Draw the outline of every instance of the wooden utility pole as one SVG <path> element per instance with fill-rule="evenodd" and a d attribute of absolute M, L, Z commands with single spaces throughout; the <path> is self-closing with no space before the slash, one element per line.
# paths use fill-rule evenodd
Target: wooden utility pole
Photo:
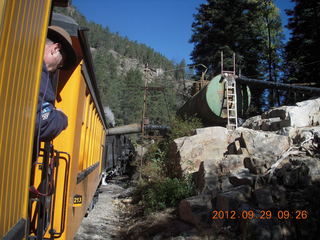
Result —
<path fill-rule="evenodd" d="M 144 128 L 145 122 L 146 108 L 147 92 L 147 86 L 148 82 L 147 75 L 149 73 L 147 73 L 149 69 L 148 70 L 148 65 L 147 63 L 144 71 L 145 73 L 145 77 L 144 92 L 143 109 L 142 113 L 141 130 L 142 138 L 144 135 Z"/>
<path fill-rule="evenodd" d="M 149 68 L 148 63 L 145 65 L 144 74 L 145 81 L 144 88 L 144 96 L 143 105 L 142 118 L 141 125 L 142 131 L 141 129 L 142 137 L 145 137 L 145 125 L 147 125 L 149 124 L 149 120 L 146 116 L 147 110 L 147 97 L 148 91 L 164 91 L 164 87 L 160 86 L 161 87 L 148 87 L 148 81 L 152 79 L 150 79 L 151 75 L 150 73 L 153 72 L 157 72 L 155 69 Z"/>

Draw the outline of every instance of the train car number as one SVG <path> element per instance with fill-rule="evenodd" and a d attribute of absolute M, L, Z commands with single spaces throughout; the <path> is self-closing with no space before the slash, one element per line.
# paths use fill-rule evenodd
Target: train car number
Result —
<path fill-rule="evenodd" d="M 73 205 L 74 207 L 78 207 L 82 205 L 82 195 L 75 195 L 73 198 Z"/>

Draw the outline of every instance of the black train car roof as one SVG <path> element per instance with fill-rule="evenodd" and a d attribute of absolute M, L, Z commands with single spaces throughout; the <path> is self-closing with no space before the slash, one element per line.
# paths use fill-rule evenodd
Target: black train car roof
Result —
<path fill-rule="evenodd" d="M 53 0 L 53 4 L 54 6 L 63 7 L 68 7 L 69 5 L 69 0 Z"/>

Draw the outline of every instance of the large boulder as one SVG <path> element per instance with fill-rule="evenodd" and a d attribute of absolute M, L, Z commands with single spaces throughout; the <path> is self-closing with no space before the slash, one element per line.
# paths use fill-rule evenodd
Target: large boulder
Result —
<path fill-rule="evenodd" d="M 196 189 L 199 193 L 206 194 L 210 194 L 214 196 L 219 192 L 227 190 L 233 187 L 229 180 L 229 175 L 231 171 L 236 171 L 240 168 L 243 168 L 243 164 L 245 156 L 242 154 L 240 155 L 227 155 L 220 159 L 207 159 L 203 161 L 200 165 L 199 169 L 194 175 L 195 177 Z"/>
<path fill-rule="evenodd" d="M 249 169 L 245 168 L 242 168 L 235 171 L 232 171 L 229 176 L 229 180 L 232 185 L 235 186 L 245 185 L 254 186 L 257 176 L 254 174 L 250 173 Z"/>
<path fill-rule="evenodd" d="M 209 225 L 210 221 L 210 209 L 212 208 L 211 203 L 211 198 L 210 196 L 202 195 L 197 195 L 199 196 L 195 196 L 182 200 L 179 204 L 178 210 L 179 212 L 179 218 L 184 221 L 194 225 L 195 226 L 199 228 L 200 227 L 204 225 Z"/>
<path fill-rule="evenodd" d="M 197 129 L 198 134 L 189 137 L 185 137 L 179 138 L 174 140 L 174 149 L 176 149 L 178 161 L 180 162 L 181 169 L 183 173 L 192 173 L 198 171 L 201 163 L 208 159 L 221 159 L 227 151 L 228 143 L 228 132 L 226 128 L 220 127 L 208 127 L 210 128 Z"/>
<path fill-rule="evenodd" d="M 272 158 L 280 156 L 286 151 L 288 150 L 292 143 L 291 139 L 287 136 L 280 135 L 273 133 L 253 130 L 241 127 L 236 130 L 240 131 L 242 140 L 250 156 L 267 156 Z"/>
<path fill-rule="evenodd" d="M 181 201 L 179 208 L 179 214 L 181 219 L 200 228 L 208 226 L 206 211 L 212 212 L 212 221 L 210 227 L 216 234 L 224 231 L 233 232 L 242 239 L 294 239 L 298 238 L 315 239 L 318 234 L 319 224 L 318 201 L 320 194 L 320 160 L 320 125 L 320 98 L 299 103 L 294 106 L 276 108 L 249 120 L 242 126 L 231 132 L 221 127 L 198 129 L 195 136 L 177 139 L 175 143 L 176 149 L 181 165 L 185 172 L 190 172 L 198 170 L 195 175 L 197 191 L 200 195 Z M 293 218 L 283 219 L 277 214 L 289 209 L 303 211 L 306 219 L 300 220 Z M 225 217 L 232 211 L 238 214 L 237 220 Z M 254 218 L 245 219 L 245 213 L 254 213 Z M 272 218 L 268 219 L 262 216 L 267 212 L 272 213 Z M 221 218 L 214 219 L 214 213 L 221 213 Z"/>
<path fill-rule="evenodd" d="M 290 125 L 293 127 L 302 127 L 319 125 L 320 121 L 320 98 L 317 99 L 309 100 L 301 102 L 296 103 L 296 106 L 288 106 L 287 109 L 287 114 L 288 118 L 290 121 Z"/>
<path fill-rule="evenodd" d="M 247 185 L 243 185 L 235 187 L 234 187 L 230 189 L 227 191 L 219 193 L 213 201 L 214 202 L 213 207 L 215 209 L 225 211 L 237 210 L 241 204 L 247 202 L 249 198 L 250 200 L 251 194 L 251 189 L 252 188 Z"/>
<path fill-rule="evenodd" d="M 300 186 L 304 187 L 309 184 L 314 183 L 320 182 L 320 163 L 319 158 L 308 156 L 291 156 L 290 159 L 287 159 L 280 164 L 276 170 L 275 174 L 280 181 L 286 186 L 291 187 L 295 187 Z"/>
<path fill-rule="evenodd" d="M 241 126 L 257 130 L 272 131 L 276 131 L 282 128 L 287 127 L 301 127 L 314 126 L 319 125 L 320 121 L 320 98 L 299 102 L 292 106 L 284 106 L 272 109 L 264 113 L 260 116 L 256 116 L 246 120 L 246 122 Z"/>

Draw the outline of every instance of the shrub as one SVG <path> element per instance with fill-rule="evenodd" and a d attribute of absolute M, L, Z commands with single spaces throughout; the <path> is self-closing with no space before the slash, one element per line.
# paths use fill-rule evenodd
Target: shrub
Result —
<path fill-rule="evenodd" d="M 186 136 L 189 136 L 193 134 L 195 129 L 203 127 L 203 126 L 200 119 L 195 117 L 189 117 L 184 120 L 179 117 L 177 117 L 173 119 L 171 123 L 171 132 L 169 135 L 170 140 L 172 140 L 173 142 L 174 139 Z"/>
<path fill-rule="evenodd" d="M 171 123 L 171 131 L 167 138 L 155 143 L 151 145 L 148 151 L 144 157 L 144 164 L 140 169 L 143 176 L 147 181 L 140 182 L 140 186 L 142 195 L 147 212 L 161 210 L 170 207 L 175 207 L 181 200 L 193 195 L 194 193 L 194 189 L 191 177 L 186 176 L 182 176 L 179 163 L 176 163 L 172 155 L 172 151 L 171 147 L 174 139 L 185 136 L 189 136 L 193 134 L 195 129 L 203 126 L 198 118 L 188 118 L 186 121 L 179 118 L 174 118 Z"/>
<path fill-rule="evenodd" d="M 169 207 L 176 207 L 181 200 L 191 196 L 194 194 L 194 187 L 191 181 L 191 178 L 187 177 L 189 178 L 181 179 L 173 178 L 175 179 L 168 178 L 161 182 L 157 182 L 149 185 L 145 189 L 143 193 L 144 198 L 144 202 L 146 207 L 147 212 L 153 211 L 162 210 Z"/>
<path fill-rule="evenodd" d="M 153 147 L 152 145 L 145 157 L 145 161 L 143 165 L 139 169 L 145 178 L 152 182 L 156 181 L 160 181 L 164 179 L 165 177 L 163 171 L 163 166 L 165 154 L 166 153 L 157 148 L 155 143 Z"/>

